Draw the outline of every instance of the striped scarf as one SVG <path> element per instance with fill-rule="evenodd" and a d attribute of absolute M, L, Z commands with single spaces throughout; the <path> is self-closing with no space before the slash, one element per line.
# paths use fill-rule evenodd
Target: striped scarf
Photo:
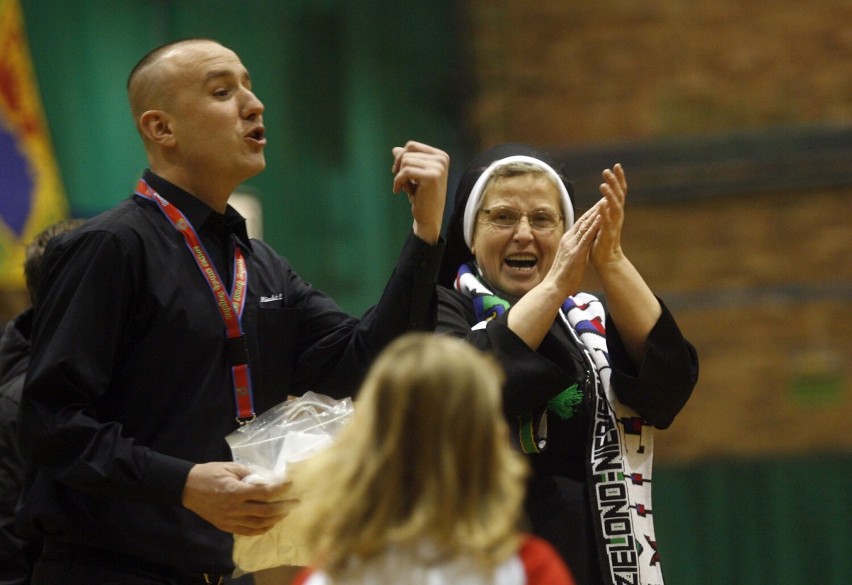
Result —
<path fill-rule="evenodd" d="M 595 529 L 604 578 L 608 584 L 662 585 L 663 580 L 653 523 L 651 488 L 653 453 L 653 429 L 635 412 L 617 399 L 610 382 L 611 370 L 606 342 L 605 311 L 599 299 L 587 293 L 579 293 L 568 298 L 562 306 L 557 319 L 582 348 L 587 366 L 594 375 L 595 386 L 593 398 L 593 435 L 587 460 L 589 491 L 598 518 Z M 491 291 L 478 276 L 475 265 L 463 263 L 457 274 L 454 288 L 471 300 L 478 321 L 471 329 L 483 329 L 489 321 L 506 312 L 512 305 Z M 527 453 L 539 450 L 529 449 L 522 437 L 521 443 Z"/>

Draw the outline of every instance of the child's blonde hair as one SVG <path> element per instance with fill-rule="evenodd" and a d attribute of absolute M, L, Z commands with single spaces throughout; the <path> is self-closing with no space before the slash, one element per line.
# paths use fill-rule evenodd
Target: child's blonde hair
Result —
<path fill-rule="evenodd" d="M 354 416 L 330 448 L 296 470 L 295 479 L 307 495 L 303 497 L 308 542 L 321 568 L 334 578 L 346 572 L 347 562 L 365 563 L 391 548 L 419 554 L 425 541 L 431 556 L 423 562 L 446 561 L 465 554 L 485 567 L 492 567 L 516 551 L 527 463 L 510 445 L 501 405 L 502 372 L 496 360 L 457 338 L 412 332 L 391 343 L 374 364 L 356 400 Z"/>

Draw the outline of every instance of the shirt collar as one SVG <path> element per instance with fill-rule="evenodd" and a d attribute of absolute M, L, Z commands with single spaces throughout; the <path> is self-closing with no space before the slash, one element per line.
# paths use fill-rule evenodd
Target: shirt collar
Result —
<path fill-rule="evenodd" d="M 202 230 L 208 222 L 224 225 L 226 230 L 236 236 L 242 246 L 249 253 L 253 251 L 250 240 L 248 236 L 245 218 L 231 206 L 228 205 L 224 214 L 218 213 L 204 202 L 148 169 L 143 172 L 143 178 L 149 186 L 183 213 L 184 215 L 196 229 Z M 220 231 L 221 228 L 215 230 Z"/>

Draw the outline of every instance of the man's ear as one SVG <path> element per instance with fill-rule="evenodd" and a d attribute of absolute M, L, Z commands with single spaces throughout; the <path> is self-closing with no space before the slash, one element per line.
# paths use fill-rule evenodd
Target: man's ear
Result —
<path fill-rule="evenodd" d="M 140 131 L 147 140 L 165 146 L 171 146 L 174 141 L 174 135 L 170 117 L 164 110 L 148 110 L 141 115 L 139 121 Z"/>

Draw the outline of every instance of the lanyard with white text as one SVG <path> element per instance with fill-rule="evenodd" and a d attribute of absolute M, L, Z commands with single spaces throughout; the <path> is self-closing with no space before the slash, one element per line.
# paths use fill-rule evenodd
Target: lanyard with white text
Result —
<path fill-rule="evenodd" d="M 162 197 L 141 178 L 137 185 L 136 195 L 154 202 L 183 237 L 201 272 L 208 282 L 225 325 L 227 338 L 226 353 L 231 368 L 238 422 L 242 425 L 255 419 L 250 373 L 248 363 L 248 346 L 241 322 L 244 307 L 248 275 L 244 256 L 239 246 L 234 245 L 234 279 L 231 296 L 226 290 L 215 268 L 209 261 L 205 250 L 194 228 L 181 211 Z"/>

